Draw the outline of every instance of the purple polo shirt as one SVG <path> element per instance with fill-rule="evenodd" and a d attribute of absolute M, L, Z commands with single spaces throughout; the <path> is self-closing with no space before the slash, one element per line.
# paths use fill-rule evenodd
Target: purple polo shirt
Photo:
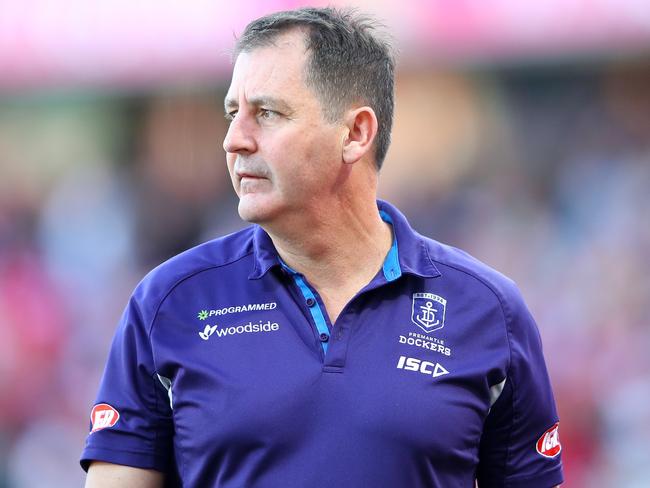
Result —
<path fill-rule="evenodd" d="M 188 250 L 154 269 L 136 288 L 116 332 L 91 419 L 91 430 L 80 462 L 85 469 L 92 460 L 166 471 L 169 479 L 184 486 L 233 488 L 250 487 L 468 487 L 507 487 L 548 488 L 562 482 L 558 420 L 537 328 L 513 282 L 461 251 L 416 234 L 399 210 L 380 200 L 379 214 L 393 226 L 394 243 L 377 275 L 352 298 L 332 325 L 318 293 L 305 278 L 282 263 L 268 235 L 257 225 Z"/>

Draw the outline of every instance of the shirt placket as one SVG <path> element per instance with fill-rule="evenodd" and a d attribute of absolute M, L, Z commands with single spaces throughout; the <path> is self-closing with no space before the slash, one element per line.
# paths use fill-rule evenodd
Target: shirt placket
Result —
<path fill-rule="evenodd" d="M 303 275 L 283 264 L 283 268 L 291 277 L 302 298 L 300 306 L 306 307 L 317 336 L 322 351 L 323 367 L 323 372 L 341 372 L 344 366 L 349 336 L 349 322 L 342 318 L 344 311 L 335 325 L 331 323 L 323 302 L 318 292 L 311 287 Z"/>

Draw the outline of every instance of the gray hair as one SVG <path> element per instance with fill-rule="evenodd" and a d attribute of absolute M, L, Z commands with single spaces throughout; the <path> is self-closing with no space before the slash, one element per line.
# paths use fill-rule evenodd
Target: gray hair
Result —
<path fill-rule="evenodd" d="M 377 169 L 381 168 L 390 144 L 394 107 L 394 69 L 395 63 L 392 46 L 388 40 L 378 35 L 377 22 L 350 9 L 340 10 L 332 8 L 305 8 L 273 13 L 250 22 L 235 45 L 234 57 L 243 52 L 249 52 L 257 48 L 270 45 L 281 33 L 297 28 L 306 30 L 305 43 L 310 55 L 306 64 L 305 83 L 314 90 L 321 103 L 325 119 L 331 123 L 339 121 L 345 109 L 356 103 L 366 104 L 374 110 L 378 121 L 378 130 L 375 142 L 375 161 Z"/>

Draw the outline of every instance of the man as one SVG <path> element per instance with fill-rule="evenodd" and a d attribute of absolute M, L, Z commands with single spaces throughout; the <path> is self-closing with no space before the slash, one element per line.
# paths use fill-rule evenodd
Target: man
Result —
<path fill-rule="evenodd" d="M 90 467 L 86 486 L 162 486 L 165 479 L 199 487 L 429 487 L 474 486 L 551 487 L 562 482 L 556 412 L 536 327 L 512 282 L 460 251 L 416 234 L 395 207 L 376 200 L 378 172 L 389 145 L 393 108 L 393 62 L 388 45 L 377 36 L 371 23 L 348 12 L 310 8 L 270 15 L 252 22 L 237 43 L 232 81 L 224 103 L 230 123 L 224 146 L 241 218 L 256 225 L 185 252 L 157 268 L 137 287 L 116 334 L 95 407 L 82 465 Z"/>

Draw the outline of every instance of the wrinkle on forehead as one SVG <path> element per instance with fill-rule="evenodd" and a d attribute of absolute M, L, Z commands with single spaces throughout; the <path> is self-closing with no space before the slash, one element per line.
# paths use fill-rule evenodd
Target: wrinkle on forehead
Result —
<path fill-rule="evenodd" d="M 304 40 L 302 34 L 296 31 L 278 36 L 278 41 L 272 45 L 262 46 L 239 54 L 235 63 L 232 81 L 224 102 L 226 110 L 231 109 L 238 106 L 241 100 L 249 101 L 253 99 L 270 98 L 282 99 L 300 97 L 302 93 L 306 94 L 311 92 L 305 83 L 305 77 L 306 49 L 296 49 L 304 46 Z"/>

